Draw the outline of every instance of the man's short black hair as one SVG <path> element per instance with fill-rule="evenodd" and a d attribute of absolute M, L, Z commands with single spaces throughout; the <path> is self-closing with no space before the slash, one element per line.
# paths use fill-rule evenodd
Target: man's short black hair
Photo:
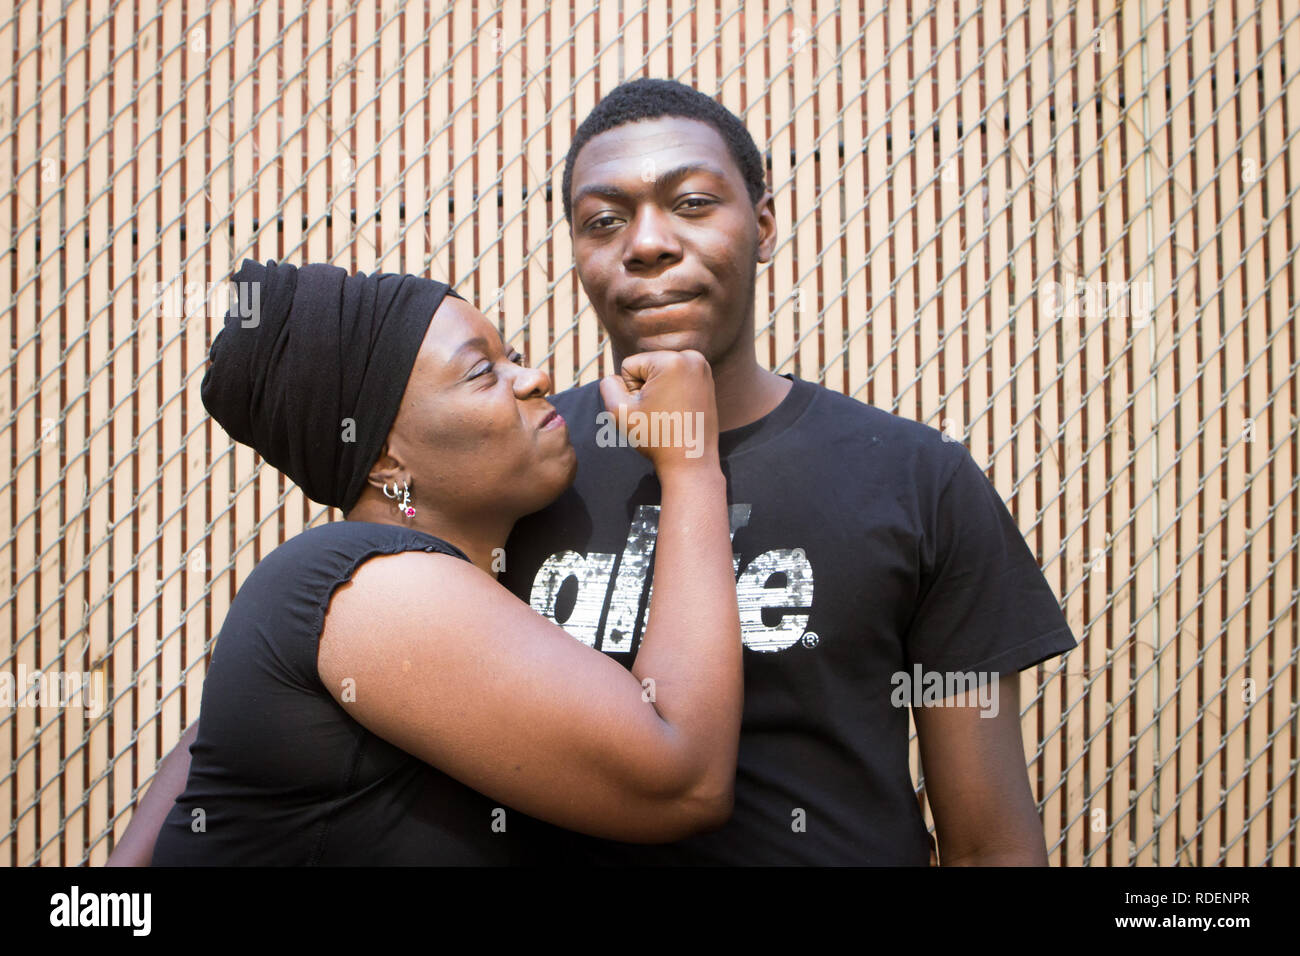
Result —
<path fill-rule="evenodd" d="M 686 118 L 707 123 L 720 134 L 744 180 L 752 203 L 757 203 L 767 188 L 765 167 L 763 158 L 745 125 L 732 113 L 713 98 L 691 87 L 672 80 L 649 78 L 640 78 L 618 85 L 600 100 L 578 128 L 567 155 L 562 182 L 562 196 L 565 219 L 571 225 L 572 205 L 571 192 L 573 163 L 584 144 L 594 136 L 627 123 L 669 116 Z"/>

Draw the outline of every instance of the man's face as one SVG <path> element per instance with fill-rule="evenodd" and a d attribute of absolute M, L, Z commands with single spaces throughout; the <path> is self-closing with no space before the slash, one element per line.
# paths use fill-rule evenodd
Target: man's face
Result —
<path fill-rule="evenodd" d="M 653 349 L 697 349 L 712 363 L 752 346 L 756 264 L 770 260 L 775 240 L 774 206 L 769 192 L 752 204 L 743 178 L 720 135 L 707 123 L 674 116 L 625 124 L 592 137 L 579 151 L 571 173 L 573 246 L 579 277 L 610 339 L 616 359 Z"/>

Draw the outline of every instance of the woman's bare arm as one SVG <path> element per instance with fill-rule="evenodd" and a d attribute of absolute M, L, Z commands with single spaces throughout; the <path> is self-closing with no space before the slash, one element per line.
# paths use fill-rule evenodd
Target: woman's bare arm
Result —
<path fill-rule="evenodd" d="M 453 556 L 413 551 L 369 560 L 334 594 L 321 640 L 318 667 L 324 684 L 350 714 L 374 733 L 505 805 L 569 829 L 627 842 L 666 842 L 721 825 L 731 813 L 743 690 L 740 636 L 723 475 L 715 469 L 664 480 L 650 618 L 633 672 L 582 643 L 525 604 L 480 569 Z"/>
<path fill-rule="evenodd" d="M 178 742 L 159 765 L 153 782 L 135 810 L 125 832 L 110 855 L 106 865 L 112 867 L 146 867 L 150 865 L 155 844 L 165 818 L 177 798 L 184 791 L 190 765 L 190 747 L 197 734 L 198 722 L 194 721 L 187 729 Z"/>

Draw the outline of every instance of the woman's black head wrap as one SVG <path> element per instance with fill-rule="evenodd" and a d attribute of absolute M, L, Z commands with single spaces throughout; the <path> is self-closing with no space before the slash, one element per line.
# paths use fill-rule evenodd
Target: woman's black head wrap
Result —
<path fill-rule="evenodd" d="M 348 512 L 359 498 L 396 417 L 411 371 L 434 313 L 446 295 L 462 298 L 442 282 L 414 276 L 383 273 L 353 274 L 331 264 L 294 265 L 245 259 L 236 276 L 225 324 L 212 343 L 200 394 L 205 408 L 233 439 L 250 446 L 298 485 L 310 499 Z"/>

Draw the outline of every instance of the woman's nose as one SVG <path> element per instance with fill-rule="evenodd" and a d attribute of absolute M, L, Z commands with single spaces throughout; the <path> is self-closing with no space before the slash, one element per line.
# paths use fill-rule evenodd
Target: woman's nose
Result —
<path fill-rule="evenodd" d="M 549 374 L 542 368 L 523 368 L 517 375 L 515 381 L 516 393 L 522 397 L 528 397 L 535 393 L 539 393 L 544 396 L 550 393 L 552 384 Z"/>

